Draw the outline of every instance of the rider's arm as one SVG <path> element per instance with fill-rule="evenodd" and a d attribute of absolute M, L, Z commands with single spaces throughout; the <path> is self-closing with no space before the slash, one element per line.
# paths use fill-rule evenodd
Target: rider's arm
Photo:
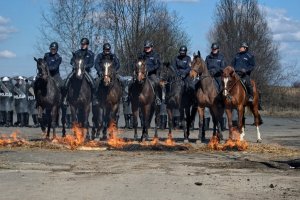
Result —
<path fill-rule="evenodd" d="M 90 55 L 85 67 L 87 70 L 88 71 L 92 70 L 91 69 L 94 65 L 94 53 L 90 52 Z"/>

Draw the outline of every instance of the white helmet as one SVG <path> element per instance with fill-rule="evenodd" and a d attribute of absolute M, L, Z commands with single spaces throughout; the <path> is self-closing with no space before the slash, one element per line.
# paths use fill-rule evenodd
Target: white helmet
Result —
<path fill-rule="evenodd" d="M 23 76 L 19 76 L 18 75 L 17 80 L 25 80 Z"/>
<path fill-rule="evenodd" d="M 2 78 L 2 81 L 5 82 L 10 80 L 9 77 L 6 76 Z"/>

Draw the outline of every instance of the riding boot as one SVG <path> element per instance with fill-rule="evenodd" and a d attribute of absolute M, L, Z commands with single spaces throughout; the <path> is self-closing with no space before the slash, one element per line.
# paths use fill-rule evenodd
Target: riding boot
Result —
<path fill-rule="evenodd" d="M 11 116 L 12 112 L 8 111 L 10 112 L 6 112 L 6 122 L 5 126 L 8 127 L 10 127 L 12 125 Z"/>
<path fill-rule="evenodd" d="M 24 117 L 24 125 L 27 127 L 29 127 L 29 113 L 23 113 Z"/>
<path fill-rule="evenodd" d="M 247 77 L 245 81 L 246 88 L 248 93 L 248 102 L 251 103 L 253 102 L 253 88 L 251 84 L 250 77 Z"/>
<path fill-rule="evenodd" d="M 206 117 L 208 118 L 204 118 L 204 127 L 205 131 L 209 130 L 210 118 L 211 117 Z"/>
<path fill-rule="evenodd" d="M 20 126 L 21 120 L 21 113 L 17 113 L 17 120 L 14 124 L 14 126 Z"/>
<path fill-rule="evenodd" d="M 0 125 L 3 126 L 4 126 L 7 120 L 7 115 L 5 111 L 1 111 L 1 120 Z"/>
<path fill-rule="evenodd" d="M 130 116 L 127 114 L 124 115 L 125 123 L 125 127 L 124 128 L 128 129 L 130 125 L 129 124 Z"/>
<path fill-rule="evenodd" d="M 26 122 L 25 123 L 26 119 L 26 118 L 25 114 L 27 113 L 21 113 L 21 116 L 20 120 L 21 118 L 20 123 L 20 127 L 24 127 Z"/>
<path fill-rule="evenodd" d="M 133 115 L 129 114 L 130 121 L 129 124 L 129 129 L 133 129 Z"/>

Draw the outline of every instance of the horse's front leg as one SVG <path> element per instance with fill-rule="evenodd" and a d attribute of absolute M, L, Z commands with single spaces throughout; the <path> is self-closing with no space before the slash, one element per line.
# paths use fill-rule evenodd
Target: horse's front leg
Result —
<path fill-rule="evenodd" d="M 132 101 L 132 110 L 133 120 L 134 136 L 134 140 L 138 140 L 137 128 L 138 124 L 138 119 L 137 121 L 139 112 L 138 106 L 138 102 L 136 101 Z"/>
<path fill-rule="evenodd" d="M 151 112 L 150 114 L 151 110 L 151 106 L 153 105 L 149 104 L 147 105 L 143 105 L 142 109 L 143 119 L 143 129 L 141 139 L 141 141 L 143 141 L 147 140 L 149 136 L 148 133 L 148 129 L 150 125 L 151 120 L 150 118 Z"/>
<path fill-rule="evenodd" d="M 66 133 L 66 115 L 67 107 L 65 105 L 61 105 L 60 107 L 62 112 L 61 120 L 62 126 L 62 137 L 65 137 Z"/>
<path fill-rule="evenodd" d="M 56 121 L 58 118 L 58 106 L 56 105 L 54 105 L 51 110 L 51 127 L 53 130 L 53 139 L 57 138 L 56 137 L 56 128 L 57 124 Z"/>
<path fill-rule="evenodd" d="M 172 135 L 173 123 L 172 121 L 173 117 L 172 108 L 167 108 L 168 120 L 168 127 L 169 133 L 168 131 L 168 136 L 173 137 Z"/>
<path fill-rule="evenodd" d="M 243 125 L 244 111 L 244 107 L 243 105 L 239 105 L 237 109 L 238 111 L 238 130 L 240 134 L 240 139 L 241 141 L 244 140 L 245 132 L 244 123 Z"/>
<path fill-rule="evenodd" d="M 83 113 L 84 117 L 83 115 L 83 124 L 84 122 L 83 126 L 86 130 L 86 139 L 89 140 L 90 140 L 89 127 L 89 122 L 88 122 L 90 110 L 90 104 L 86 105 L 88 106 L 85 106 Z"/>
<path fill-rule="evenodd" d="M 232 131 L 233 126 L 232 119 L 232 108 L 230 107 L 226 107 L 225 111 L 227 116 L 228 122 L 229 134 L 229 138 L 232 139 L 233 139 L 232 133 L 233 129 Z"/>
<path fill-rule="evenodd" d="M 198 141 L 202 140 L 201 141 L 203 144 L 206 140 L 205 136 L 205 132 L 204 117 L 205 117 L 204 114 L 204 109 L 206 108 L 198 106 L 197 108 L 199 117 L 199 124 L 198 124 L 199 126 Z"/>
<path fill-rule="evenodd" d="M 92 108 L 92 124 L 93 122 L 92 130 L 91 139 L 94 140 L 94 139 L 99 137 L 98 133 L 97 135 L 96 132 L 99 133 L 97 132 L 99 125 L 99 106 L 97 105 L 93 105 Z"/>
<path fill-rule="evenodd" d="M 46 133 L 46 129 L 44 125 L 43 116 L 43 108 L 40 106 L 37 107 L 38 115 L 38 122 L 40 123 L 41 129 L 44 135 Z"/>
<path fill-rule="evenodd" d="M 76 110 L 75 106 L 71 105 L 70 106 L 71 117 L 72 127 L 75 125 L 77 117 L 76 116 Z"/>

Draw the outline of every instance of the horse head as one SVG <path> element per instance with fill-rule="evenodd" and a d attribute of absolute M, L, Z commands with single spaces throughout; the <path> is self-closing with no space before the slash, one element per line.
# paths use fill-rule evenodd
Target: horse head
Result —
<path fill-rule="evenodd" d="M 37 73 L 38 71 L 37 77 L 39 78 L 41 78 L 46 81 L 48 80 L 49 73 L 50 75 L 49 70 L 47 64 L 44 60 L 45 59 L 39 58 L 38 59 L 34 57 L 35 62 L 36 60 L 37 66 Z"/>
<path fill-rule="evenodd" d="M 106 86 L 110 85 L 113 80 L 115 75 L 115 70 L 113 69 L 115 69 L 113 65 L 113 62 L 109 60 L 105 60 L 103 63 L 102 71 L 103 77 L 103 81 L 105 86 Z"/>
<path fill-rule="evenodd" d="M 230 66 L 227 66 L 223 71 L 222 78 L 223 90 L 223 94 L 224 96 L 228 96 L 230 91 L 233 87 L 236 82 L 237 82 L 238 78 L 236 73 L 235 72 L 234 68 Z"/>
<path fill-rule="evenodd" d="M 73 52 L 72 52 L 74 60 L 74 70 L 76 78 L 81 80 L 83 77 L 85 70 L 84 62 L 84 58 L 83 56 L 79 56 L 77 55 Z"/>
<path fill-rule="evenodd" d="M 135 65 L 134 72 L 136 74 L 134 74 L 137 78 L 138 82 L 143 82 L 147 77 L 147 72 L 148 74 L 145 62 L 143 59 L 139 59 L 136 63 Z"/>
<path fill-rule="evenodd" d="M 198 76 L 204 74 L 202 73 L 207 72 L 207 68 L 205 63 L 201 56 L 200 51 L 198 51 L 196 55 L 196 53 L 193 54 L 193 58 L 191 64 L 191 66 L 190 77 L 194 79 Z"/>

